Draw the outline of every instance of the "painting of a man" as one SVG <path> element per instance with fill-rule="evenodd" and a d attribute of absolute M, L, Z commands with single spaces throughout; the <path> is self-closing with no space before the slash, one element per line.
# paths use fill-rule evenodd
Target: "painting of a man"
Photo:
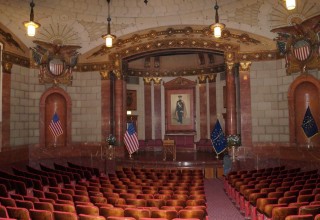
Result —
<path fill-rule="evenodd" d="M 183 119 L 186 115 L 186 107 L 185 103 L 182 99 L 182 95 L 179 95 L 176 104 L 175 114 L 177 118 L 177 122 L 181 124 L 183 123 Z"/>

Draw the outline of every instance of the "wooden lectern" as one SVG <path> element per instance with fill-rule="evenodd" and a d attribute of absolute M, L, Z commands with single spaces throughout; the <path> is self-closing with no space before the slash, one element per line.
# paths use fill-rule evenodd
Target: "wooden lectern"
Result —
<path fill-rule="evenodd" d="M 176 159 L 176 147 L 175 142 L 174 140 L 166 139 L 168 140 L 163 140 L 163 159 L 165 162 L 167 154 L 167 153 L 171 153 L 173 157 L 173 161 L 177 160 Z"/>

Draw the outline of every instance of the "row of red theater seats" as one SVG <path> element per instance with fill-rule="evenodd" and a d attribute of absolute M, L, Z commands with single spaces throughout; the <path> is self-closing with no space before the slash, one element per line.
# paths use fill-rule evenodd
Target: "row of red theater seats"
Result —
<path fill-rule="evenodd" d="M 225 180 L 225 187 L 229 196 L 233 199 L 240 208 L 240 210 L 245 212 L 246 218 L 257 219 L 284 219 L 292 213 L 296 215 L 292 216 L 286 218 L 290 219 L 300 218 L 303 219 L 313 219 L 320 212 L 320 208 L 317 201 L 313 201 L 320 199 L 320 195 L 314 195 L 320 192 L 320 184 L 317 184 L 320 180 L 316 170 L 304 172 L 299 172 L 301 169 L 296 169 L 286 170 L 282 169 L 281 172 L 270 172 L 265 175 L 253 175 L 258 173 L 265 174 L 265 170 L 261 172 L 253 171 L 240 171 L 237 173 L 230 174 Z M 312 216 L 301 216 L 303 214 L 309 214 Z M 273 171 L 271 167 L 269 170 Z M 286 203 L 284 204 L 278 205 L 281 203 Z M 301 214 L 300 216 L 296 214 Z"/>
<path fill-rule="evenodd" d="M 34 206 L 39 208 L 31 208 L 29 209 L 20 207 L 10 206 L 5 207 L 5 206 L 0 205 L 0 219 L 4 219 L 33 220 L 75 220 L 79 219 L 88 220 L 94 220 L 131 219 L 135 220 L 148 219 L 155 219 L 159 220 L 159 218 L 164 220 L 181 219 L 203 220 L 205 219 L 203 211 L 194 209 L 183 209 L 179 211 L 169 209 L 163 210 L 152 209 L 144 208 L 125 208 L 127 209 L 109 207 L 105 206 L 97 207 L 96 206 L 80 205 L 72 206 L 64 204 L 54 204 L 51 208 L 51 210 L 47 209 L 44 209 L 43 204 L 46 203 L 36 202 Z"/>
<path fill-rule="evenodd" d="M 99 176 L 99 170 L 96 168 L 84 167 L 70 163 L 68 163 L 69 166 L 73 166 L 73 172 L 67 171 L 63 171 L 63 166 L 59 166 L 57 170 L 41 165 L 40 166 L 42 170 L 35 169 L 27 165 L 27 170 L 21 170 L 17 168 L 12 168 L 14 174 L 9 173 L 4 171 L 0 171 L 0 183 L 5 185 L 9 191 L 14 189 L 20 194 L 25 195 L 28 193 L 26 188 L 34 188 L 40 190 L 42 190 L 45 185 L 47 185 L 55 187 L 62 184 L 68 184 L 76 182 L 81 180 L 85 178 Z M 82 172 L 82 176 L 78 173 Z"/>

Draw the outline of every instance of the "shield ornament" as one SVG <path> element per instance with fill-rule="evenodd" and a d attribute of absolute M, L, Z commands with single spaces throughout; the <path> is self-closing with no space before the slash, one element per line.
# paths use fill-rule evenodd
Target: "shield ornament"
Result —
<path fill-rule="evenodd" d="M 62 74 L 64 69 L 64 62 L 59 59 L 52 59 L 49 63 L 49 69 L 50 73 L 56 76 L 58 76 Z"/>
<path fill-rule="evenodd" d="M 299 40 L 293 44 L 293 54 L 296 59 L 300 61 L 304 61 L 308 59 L 310 57 L 311 53 L 311 47 L 309 42 L 305 40 Z"/>

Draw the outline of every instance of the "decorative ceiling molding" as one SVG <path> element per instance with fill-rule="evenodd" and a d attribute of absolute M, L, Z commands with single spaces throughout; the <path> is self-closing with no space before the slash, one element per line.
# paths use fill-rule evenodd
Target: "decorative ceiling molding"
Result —
<path fill-rule="evenodd" d="M 25 57 L 14 54 L 9 52 L 3 51 L 3 62 L 6 62 L 18 65 L 19 66 L 21 66 L 29 68 L 30 66 L 30 59 Z"/>
<path fill-rule="evenodd" d="M 10 46 L 14 46 L 15 47 L 23 52 L 25 52 L 20 45 L 14 38 L 11 33 L 7 32 L 6 32 L 2 29 L 0 27 L 0 34 L 6 43 L 10 45 Z"/>
<path fill-rule="evenodd" d="M 204 41 L 202 40 L 209 41 L 213 41 L 212 32 L 209 27 L 206 27 L 201 29 L 193 28 L 188 26 L 183 28 L 174 28 L 170 27 L 165 30 L 156 31 L 158 30 L 152 30 L 146 33 L 142 34 L 134 34 L 128 38 L 122 39 L 117 40 L 114 45 L 116 49 L 122 48 L 129 44 L 138 44 L 142 42 L 149 41 L 160 40 L 160 37 L 164 39 L 169 38 L 169 37 L 174 39 L 178 37 L 182 37 L 184 38 L 191 35 L 193 36 L 194 42 L 197 39 L 193 35 L 196 35 L 199 40 Z M 233 39 L 239 43 L 243 43 L 247 45 L 252 44 L 260 44 L 262 42 L 252 37 L 247 33 L 244 32 L 240 34 L 234 33 L 231 31 L 226 29 L 222 33 L 221 39 L 218 44 L 229 44 L 225 42 L 221 42 L 221 40 L 229 41 Z M 91 58 L 97 56 L 102 56 L 110 53 L 112 50 L 103 45 L 100 49 L 90 54 L 88 58 Z M 206 40 L 202 38 L 207 38 Z"/>
<path fill-rule="evenodd" d="M 191 76 L 206 75 L 214 73 L 224 72 L 225 70 L 225 65 L 223 64 L 221 65 L 220 65 L 208 68 L 191 69 L 174 71 L 174 70 L 165 71 L 153 70 L 144 70 L 132 69 L 128 69 L 128 72 L 124 73 L 122 73 L 128 76 L 147 77 L 168 77 L 187 76 Z"/>
<path fill-rule="evenodd" d="M 215 42 L 211 40 L 200 39 L 186 38 L 175 38 L 173 39 L 155 40 L 151 42 L 143 43 L 123 49 L 109 55 L 110 60 L 122 59 L 131 56 L 135 54 L 144 53 L 149 51 L 153 51 L 167 49 L 179 49 L 183 48 L 198 49 L 205 49 L 217 51 L 236 51 L 239 49 L 236 45 L 225 43 Z"/>
<path fill-rule="evenodd" d="M 236 60 L 241 61 L 255 61 L 272 60 L 281 59 L 283 58 L 276 49 L 272 51 L 262 51 L 258 52 L 244 53 L 237 53 L 236 56 Z"/>
<path fill-rule="evenodd" d="M 80 45 L 81 43 L 81 39 L 79 36 L 80 33 L 70 24 L 66 23 L 50 23 L 45 26 L 44 24 L 41 28 L 35 38 L 36 39 L 40 41 L 46 42 L 54 44 L 69 45 Z"/>

